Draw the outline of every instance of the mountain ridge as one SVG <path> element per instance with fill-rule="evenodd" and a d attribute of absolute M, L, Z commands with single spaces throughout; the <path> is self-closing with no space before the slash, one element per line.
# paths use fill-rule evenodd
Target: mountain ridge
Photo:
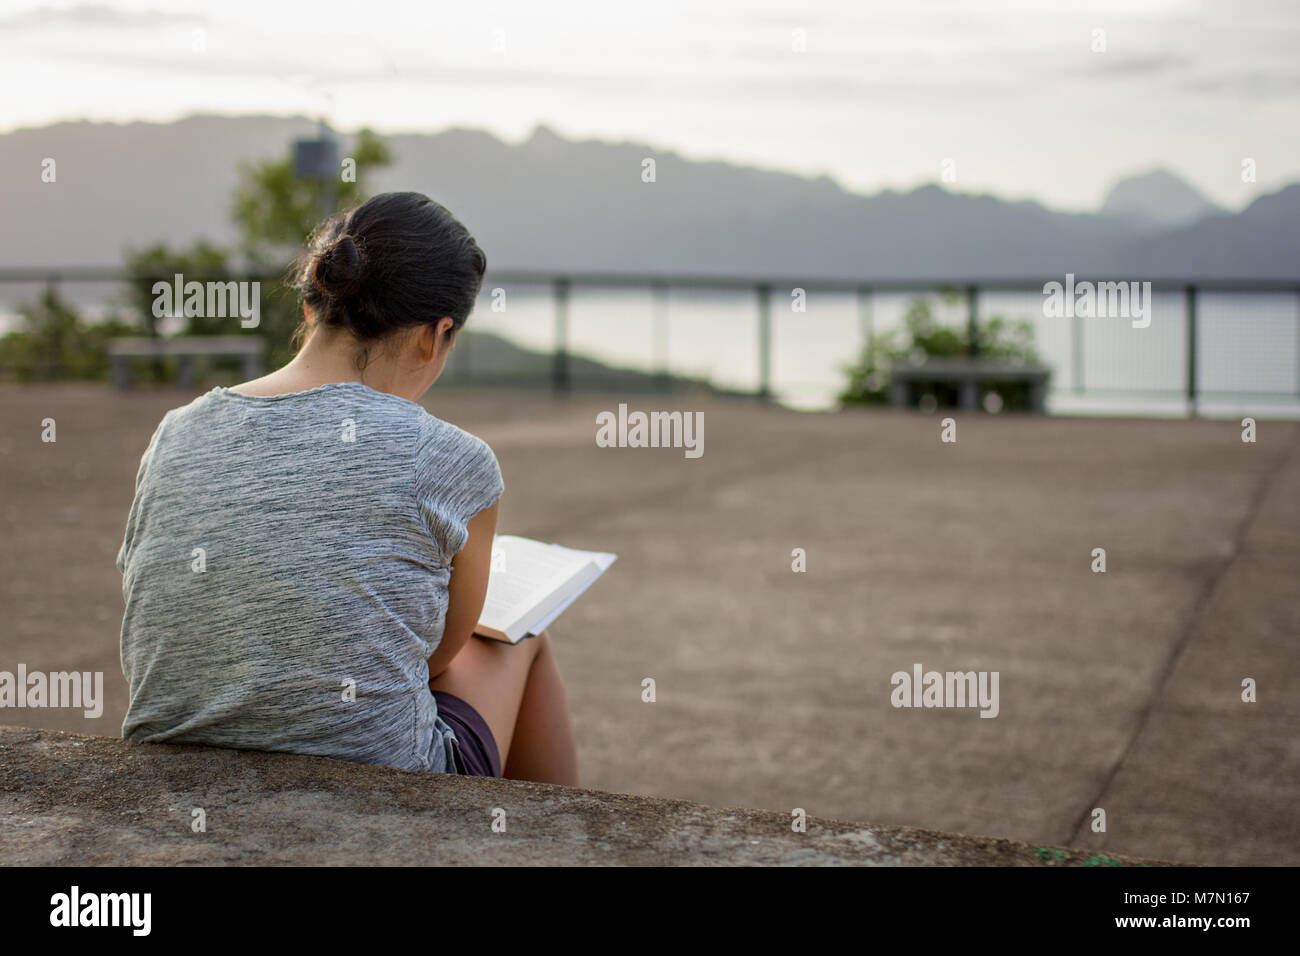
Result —
<path fill-rule="evenodd" d="M 396 162 L 372 174 L 371 192 L 410 188 L 431 195 L 452 209 L 480 239 L 492 268 L 568 272 L 626 272 L 822 279 L 932 279 L 1145 272 L 1163 278 L 1293 278 L 1300 270 L 1300 183 L 1258 198 L 1237 214 L 1214 207 L 1190 222 L 1186 213 L 1197 197 L 1175 187 L 1155 203 L 1169 218 L 1163 227 L 1142 214 L 1131 198 L 1098 213 L 1057 211 L 1036 200 L 951 192 L 935 183 L 865 194 L 852 192 L 827 175 L 810 176 L 716 160 L 693 160 L 634 141 L 571 140 L 540 123 L 527 138 L 512 144 L 489 132 L 466 127 L 385 136 Z M 23 228 L 0 231 L 0 266 L 121 265 L 123 249 L 162 241 L 183 246 L 201 237 L 227 245 L 236 237 L 228 216 L 238 161 L 281 157 L 294 137 L 315 136 L 319 124 L 305 117 L 227 117 L 201 113 L 170 123 L 69 121 L 0 135 L 0 209 Z M 42 158 L 57 159 L 57 183 L 40 181 Z M 655 182 L 642 182 L 643 159 L 655 159 Z M 1161 181 L 1182 181 L 1161 170 Z"/>

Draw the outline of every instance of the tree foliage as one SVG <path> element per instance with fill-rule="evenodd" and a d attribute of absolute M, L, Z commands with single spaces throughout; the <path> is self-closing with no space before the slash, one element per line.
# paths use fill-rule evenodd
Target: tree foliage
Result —
<path fill-rule="evenodd" d="M 307 236 L 322 218 L 323 185 L 320 181 L 298 178 L 295 174 L 292 154 L 276 160 L 239 164 L 239 179 L 232 202 L 232 217 L 240 231 L 240 251 L 250 262 L 266 265 L 284 265 L 300 252 Z M 369 129 L 359 132 L 347 158 L 355 163 L 355 181 L 336 180 L 333 184 L 334 209 L 348 208 L 365 198 L 362 186 L 366 171 L 391 164 L 391 152 L 385 143 Z"/>
<path fill-rule="evenodd" d="M 232 249 L 202 239 L 182 249 L 161 242 L 142 248 L 123 251 L 128 277 L 125 297 L 118 303 L 128 320 L 115 314 L 111 322 L 87 324 L 54 290 L 46 289 L 37 302 L 20 308 L 25 326 L 0 338 L 0 368 L 21 379 L 103 377 L 107 371 L 106 342 L 112 335 L 257 335 L 266 338 L 271 368 L 291 359 L 290 338 L 301 317 L 296 293 L 286 285 L 285 270 L 303 248 L 306 239 L 323 218 L 324 183 L 296 177 L 291 149 L 278 159 L 240 165 L 238 182 L 231 201 L 231 214 L 240 234 Z M 187 281 L 259 281 L 260 325 L 247 329 L 229 316 L 187 315 L 174 303 L 172 315 L 155 315 L 156 283 L 172 283 L 178 273 Z M 366 198 L 362 187 L 368 172 L 392 162 L 389 148 L 373 131 L 362 129 L 345 157 L 355 175 L 332 183 L 333 209 L 345 209 Z M 156 381 L 170 376 L 174 362 L 140 362 Z M 214 359 L 215 366 L 237 372 L 236 359 Z"/>

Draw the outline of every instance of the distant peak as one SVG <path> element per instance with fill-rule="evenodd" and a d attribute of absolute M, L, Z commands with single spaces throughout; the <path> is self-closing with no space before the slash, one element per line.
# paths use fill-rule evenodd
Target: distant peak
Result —
<path fill-rule="evenodd" d="M 567 142 L 564 138 L 547 125 L 543 124 L 538 124 L 533 130 L 527 142 L 530 144 L 549 144 Z"/>
<path fill-rule="evenodd" d="M 1184 179 L 1167 169 L 1157 168 L 1144 173 L 1128 176 L 1118 181 L 1108 193 L 1099 210 L 1101 214 L 1134 220 L 1161 227 L 1175 227 L 1190 224 L 1209 215 L 1220 212 L 1220 208 Z"/>

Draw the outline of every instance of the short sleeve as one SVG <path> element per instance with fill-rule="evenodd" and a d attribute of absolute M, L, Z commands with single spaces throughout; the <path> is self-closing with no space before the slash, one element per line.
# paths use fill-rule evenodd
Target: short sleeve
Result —
<path fill-rule="evenodd" d="M 505 488 L 497 457 L 485 441 L 430 415 L 422 421 L 415 465 L 415 485 L 418 505 L 428 530 L 437 542 L 447 564 L 468 540 L 467 524 L 472 518 L 498 501 Z"/>

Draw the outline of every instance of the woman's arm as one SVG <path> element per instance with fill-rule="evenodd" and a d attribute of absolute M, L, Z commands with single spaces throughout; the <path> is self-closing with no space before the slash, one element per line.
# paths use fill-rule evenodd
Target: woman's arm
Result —
<path fill-rule="evenodd" d="M 449 587 L 449 603 L 442 640 L 428 662 L 430 679 L 442 673 L 471 637 L 481 614 L 487 589 L 492 557 L 492 544 L 498 517 L 498 503 L 494 503 L 470 519 L 467 525 L 469 535 L 466 543 L 453 559 Z"/>

